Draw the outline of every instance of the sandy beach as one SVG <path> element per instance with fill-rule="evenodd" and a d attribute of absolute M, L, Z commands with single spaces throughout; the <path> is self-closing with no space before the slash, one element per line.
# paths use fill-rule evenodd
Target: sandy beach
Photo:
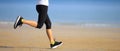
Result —
<path fill-rule="evenodd" d="M 9 23 L 5 24 L 0 24 L 0 51 L 120 51 L 120 28 L 116 28 L 100 27 L 99 28 L 93 27 L 82 27 L 79 25 L 67 25 L 57 24 L 56 26 L 56 24 L 52 27 L 53 31 L 53 34 L 56 40 L 63 41 L 63 45 L 59 47 L 56 49 L 50 49 L 49 45 L 49 41 L 47 36 L 45 32 L 45 27 L 44 27 L 41 29 L 34 28 L 26 25 L 23 25 L 22 27 L 15 29 L 13 29 L 13 24 Z"/>

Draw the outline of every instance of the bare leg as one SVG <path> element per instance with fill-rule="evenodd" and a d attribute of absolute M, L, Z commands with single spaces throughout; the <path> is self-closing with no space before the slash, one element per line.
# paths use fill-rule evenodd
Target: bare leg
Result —
<path fill-rule="evenodd" d="M 46 32 L 51 44 L 54 44 L 55 42 L 52 34 L 52 30 L 50 29 L 46 29 Z"/>
<path fill-rule="evenodd" d="M 23 24 L 25 24 L 29 25 L 33 27 L 37 27 L 37 22 L 29 20 L 22 19 Z"/>

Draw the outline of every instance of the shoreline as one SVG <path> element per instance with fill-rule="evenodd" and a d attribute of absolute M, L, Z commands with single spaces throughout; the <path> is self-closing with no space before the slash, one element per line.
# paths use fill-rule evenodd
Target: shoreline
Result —
<path fill-rule="evenodd" d="M 86 28 L 84 27 L 89 28 L 120 28 L 120 24 L 118 23 L 119 24 L 115 23 L 70 23 L 64 22 L 66 23 L 59 23 L 61 22 L 57 23 L 58 22 L 55 23 L 54 21 L 53 26 L 62 26 L 60 25 L 67 26 L 76 26 Z M 12 22 L 9 22 L 5 21 L 7 22 L 2 21 L 1 20 L 0 25 L 13 25 L 15 23 L 11 21 Z"/>

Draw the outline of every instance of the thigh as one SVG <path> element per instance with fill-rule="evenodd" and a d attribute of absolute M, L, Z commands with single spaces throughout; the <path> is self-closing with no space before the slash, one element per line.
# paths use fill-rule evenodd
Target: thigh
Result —
<path fill-rule="evenodd" d="M 47 18 L 47 13 L 48 7 L 43 5 L 38 5 L 37 4 L 36 9 L 38 13 L 38 27 L 37 25 L 38 29 L 40 27 L 41 28 L 45 22 Z"/>

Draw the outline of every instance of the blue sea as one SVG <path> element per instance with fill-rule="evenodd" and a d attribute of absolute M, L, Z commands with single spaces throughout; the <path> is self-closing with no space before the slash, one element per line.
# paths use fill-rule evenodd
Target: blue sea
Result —
<path fill-rule="evenodd" d="M 71 24 L 74 24 L 81 25 L 81 24 L 85 26 L 107 26 L 120 27 L 120 0 L 50 0 L 49 10 L 48 12 L 49 16 L 53 23 Z M 37 15 L 38 15 L 36 11 L 36 6 L 37 0 L 18 0 L 20 1 L 16 0 L 0 0 L 0 22 L 14 22 L 17 16 L 19 16 L 19 15 L 24 17 L 25 19 L 37 21 Z"/>

